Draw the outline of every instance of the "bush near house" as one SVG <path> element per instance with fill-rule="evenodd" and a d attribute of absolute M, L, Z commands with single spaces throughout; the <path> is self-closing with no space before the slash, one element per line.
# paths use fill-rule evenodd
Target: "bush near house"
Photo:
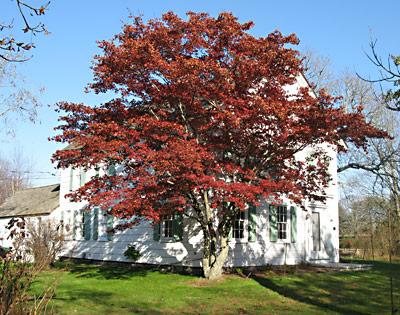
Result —
<path fill-rule="evenodd" d="M 124 251 L 124 256 L 129 259 L 133 261 L 134 262 L 136 262 L 140 257 L 141 256 L 139 251 L 137 250 L 135 245 L 131 244 L 127 246 L 127 248 L 125 252 Z"/>
<path fill-rule="evenodd" d="M 0 258 L 5 258 L 7 254 L 11 251 L 11 248 L 7 247 L 1 247 L 0 245 Z"/>

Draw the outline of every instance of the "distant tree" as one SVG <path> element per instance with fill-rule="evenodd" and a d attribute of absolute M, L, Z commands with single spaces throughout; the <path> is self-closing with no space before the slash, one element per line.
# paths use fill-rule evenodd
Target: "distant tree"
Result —
<path fill-rule="evenodd" d="M 284 87 L 295 83 L 303 68 L 297 51 L 285 46 L 298 44 L 298 40 L 294 35 L 284 36 L 277 31 L 261 38 L 255 38 L 247 32 L 252 26 L 252 22 L 241 24 L 232 14 L 224 13 L 215 18 L 203 13 L 188 13 L 188 20 L 183 20 L 171 12 L 145 23 L 138 16 L 110 41 L 99 42 L 104 54 L 95 57 L 94 82 L 88 87 L 97 93 L 116 92 L 116 97 L 108 102 L 95 107 L 65 102 L 59 104 L 59 110 L 67 112 L 60 120 L 64 123 L 56 128 L 62 132 L 52 140 L 74 144 L 70 149 L 57 151 L 53 157 L 60 167 L 81 167 L 85 169 L 102 165 L 107 168 L 118 165 L 123 171 L 96 177 L 70 196 L 73 201 L 87 200 L 90 207 L 98 206 L 119 218 L 137 218 L 132 224 L 143 218 L 158 223 L 164 216 L 176 213 L 193 217 L 200 225 L 203 235 L 203 252 L 202 267 L 206 278 L 220 277 L 228 252 L 228 235 L 236 214 L 248 208 L 249 204 L 258 204 L 260 197 L 271 198 L 278 203 L 283 194 L 299 205 L 303 199 L 325 200 L 324 191 L 331 179 L 328 172 L 329 156 L 319 144 L 326 143 L 335 146 L 340 153 L 346 151 L 344 142 L 351 142 L 358 147 L 364 147 L 369 137 L 383 138 L 387 134 L 366 123 L 360 109 L 348 113 L 333 97 L 322 91 L 315 98 L 309 88 L 302 88 L 290 95 Z M 314 149 L 305 161 L 296 160 L 296 154 L 307 147 Z"/>
<path fill-rule="evenodd" d="M 14 19 L 8 22 L 2 21 L 0 19 L 0 59 L 9 62 L 19 62 L 28 60 L 20 53 L 28 51 L 35 47 L 32 38 L 40 33 L 48 34 L 47 30 L 42 22 L 31 22 L 32 17 L 44 15 L 48 8 L 50 1 L 41 5 L 37 6 L 25 1 L 19 0 L 12 0 L 16 6 L 16 15 L 18 16 L 15 20 L 22 20 L 22 32 L 30 34 L 31 38 L 30 40 L 20 39 L 21 35 L 16 37 L 15 30 Z M 14 34 L 6 34 L 7 32 L 11 32 L 14 31 Z"/>
<path fill-rule="evenodd" d="M 373 83 L 379 83 L 380 85 L 382 98 L 387 109 L 394 111 L 400 111 L 400 55 L 389 55 L 386 61 L 383 60 L 381 56 L 377 53 L 376 46 L 377 40 L 371 40 L 370 45 L 370 49 L 371 53 L 366 55 L 371 62 L 377 69 L 379 73 L 379 77 L 375 79 L 370 79 L 363 76 L 359 76 L 364 80 Z M 388 84 L 390 87 L 386 88 Z"/>
<path fill-rule="evenodd" d="M 399 163 L 400 159 L 400 147 L 397 139 L 395 136 L 399 131 L 397 121 L 399 117 L 396 113 L 386 113 L 383 108 L 384 101 L 378 94 L 376 89 L 373 83 L 365 81 L 356 74 L 346 71 L 335 75 L 331 68 L 331 63 L 328 58 L 319 56 L 311 51 L 306 51 L 303 55 L 303 61 L 306 76 L 313 87 L 315 92 L 326 91 L 335 96 L 341 98 L 341 104 L 350 112 L 359 107 L 363 107 L 363 112 L 369 122 L 379 128 L 387 130 L 394 138 L 371 139 L 368 141 L 369 153 L 365 155 L 365 150 L 359 148 L 348 142 L 348 149 L 347 153 L 339 156 L 338 170 L 339 174 L 352 169 L 367 171 L 373 173 L 377 176 L 387 174 L 386 167 L 390 164 Z"/>
<path fill-rule="evenodd" d="M 30 178 L 29 174 L 31 170 L 30 164 L 22 154 L 20 151 L 15 151 L 14 155 L 10 158 L 0 157 L 0 205 L 4 202 L 6 198 L 11 196 L 19 190 L 26 188 L 30 186 Z"/>
<path fill-rule="evenodd" d="M 26 120 L 28 121 L 35 122 L 37 118 L 37 112 L 41 104 L 36 93 L 26 87 L 25 78 L 20 75 L 17 71 L 16 65 L 5 60 L 0 60 L 0 137 L 3 137 L 13 135 L 16 126 L 18 122 Z"/>

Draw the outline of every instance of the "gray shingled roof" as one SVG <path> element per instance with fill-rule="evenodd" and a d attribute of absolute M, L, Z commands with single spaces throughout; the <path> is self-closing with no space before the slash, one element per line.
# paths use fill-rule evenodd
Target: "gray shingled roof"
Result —
<path fill-rule="evenodd" d="M 62 149 L 61 149 L 62 151 L 67 150 L 74 150 L 82 148 L 82 146 L 72 142 L 73 143 L 70 143 L 65 147 Z"/>
<path fill-rule="evenodd" d="M 0 218 L 42 215 L 49 214 L 59 206 L 59 191 L 60 185 L 57 184 L 33 188 L 23 190 L 16 192 L 14 196 L 7 198 L 4 203 L 0 205 Z"/>

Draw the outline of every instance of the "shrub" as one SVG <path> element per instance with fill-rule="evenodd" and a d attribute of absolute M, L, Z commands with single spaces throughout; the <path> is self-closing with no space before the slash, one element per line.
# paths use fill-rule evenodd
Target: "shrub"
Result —
<path fill-rule="evenodd" d="M 31 254 L 34 262 L 40 269 L 44 269 L 53 264 L 58 256 L 62 251 L 64 247 L 64 235 L 61 226 L 50 220 L 44 220 L 36 222 L 29 221 L 26 225 L 26 235 L 23 243 L 24 247 L 28 254 Z"/>
<path fill-rule="evenodd" d="M 1 247 L 0 245 L 0 258 L 6 258 L 6 255 L 11 252 L 11 248 L 7 247 Z"/>
<path fill-rule="evenodd" d="M 127 258 L 135 262 L 141 257 L 140 252 L 136 249 L 135 245 L 131 244 L 130 244 L 126 250 L 125 249 L 124 256 Z"/>
<path fill-rule="evenodd" d="M 13 241 L 13 248 L 8 250 L 6 254 L 0 258 L 0 315 L 44 314 L 49 313 L 48 309 L 48 305 L 54 294 L 55 285 L 51 285 L 44 289 L 40 297 L 30 296 L 28 292 L 32 284 L 42 270 L 43 264 L 34 264 L 30 263 L 32 257 L 27 252 L 24 245 L 24 240 L 26 236 L 26 230 L 25 232 L 26 222 L 22 219 L 12 219 L 8 225 L 10 232 L 9 236 Z"/>

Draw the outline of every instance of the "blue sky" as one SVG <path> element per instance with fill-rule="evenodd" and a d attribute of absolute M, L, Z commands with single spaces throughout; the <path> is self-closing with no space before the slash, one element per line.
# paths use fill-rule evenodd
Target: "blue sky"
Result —
<path fill-rule="evenodd" d="M 41 172 L 55 172 L 49 160 L 52 153 L 60 146 L 47 140 L 53 133 L 53 127 L 57 125 L 57 115 L 54 111 L 54 104 L 59 101 L 83 102 L 89 104 L 96 104 L 105 100 L 106 96 L 99 96 L 84 93 L 84 88 L 92 79 L 91 65 L 94 54 L 98 52 L 95 40 L 108 39 L 120 31 L 122 22 L 127 20 L 129 9 L 134 15 L 141 14 L 146 19 L 158 17 L 163 13 L 171 10 L 182 16 L 188 11 L 207 12 L 214 16 L 223 11 L 231 11 L 243 22 L 251 20 L 256 23 L 251 33 L 256 36 L 263 36 L 278 28 L 283 34 L 296 33 L 301 42 L 299 49 L 312 49 L 318 54 L 331 58 L 334 69 L 339 72 L 346 70 L 355 71 L 367 75 L 376 73 L 364 54 L 368 49 L 368 45 L 371 35 L 379 39 L 378 48 L 383 56 L 389 52 L 400 54 L 398 38 L 400 1 L 369 1 L 365 0 L 339 1 L 248 1 L 188 1 L 148 0 L 80 1 L 72 0 L 68 1 L 52 0 L 49 10 L 43 20 L 51 34 L 47 36 L 41 36 L 36 39 L 37 48 L 33 52 L 34 56 L 31 60 L 18 66 L 19 72 L 25 76 L 33 88 L 45 87 L 45 92 L 39 97 L 44 106 L 39 113 L 39 122 L 34 125 L 30 123 L 19 123 L 15 138 L 0 142 L 0 154 L 6 155 L 18 148 L 30 159 L 33 165 L 33 185 L 39 185 L 57 182 L 58 178 Z M 15 16 L 16 12 L 12 2 L 2 1 L 0 8 L 0 18 Z"/>

